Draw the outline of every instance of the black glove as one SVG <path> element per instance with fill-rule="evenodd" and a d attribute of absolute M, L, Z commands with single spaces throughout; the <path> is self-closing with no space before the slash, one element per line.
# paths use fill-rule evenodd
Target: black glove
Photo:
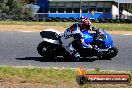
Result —
<path fill-rule="evenodd" d="M 96 27 L 92 27 L 92 28 L 93 31 L 97 31 L 98 28 Z"/>

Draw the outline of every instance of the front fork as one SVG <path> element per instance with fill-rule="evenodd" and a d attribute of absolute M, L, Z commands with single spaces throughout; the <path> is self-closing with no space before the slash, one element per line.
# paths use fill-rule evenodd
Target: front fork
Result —
<path fill-rule="evenodd" d="M 100 49 L 102 48 L 97 48 L 96 50 L 98 55 L 106 55 L 110 53 L 112 51 L 110 51 L 112 47 L 113 49 L 114 45 L 112 43 L 111 46 L 110 44 L 108 48 L 104 48 Z"/>

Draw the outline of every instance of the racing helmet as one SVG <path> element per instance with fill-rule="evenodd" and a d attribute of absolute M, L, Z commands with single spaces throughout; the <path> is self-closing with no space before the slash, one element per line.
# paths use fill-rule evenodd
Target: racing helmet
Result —
<path fill-rule="evenodd" d="M 79 22 L 81 31 L 82 30 L 90 30 L 91 23 L 89 19 L 85 17 L 81 16 Z"/>

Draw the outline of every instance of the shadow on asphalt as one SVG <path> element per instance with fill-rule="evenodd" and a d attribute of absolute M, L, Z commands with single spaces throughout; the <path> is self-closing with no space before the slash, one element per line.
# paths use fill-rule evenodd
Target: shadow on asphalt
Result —
<path fill-rule="evenodd" d="M 67 59 L 62 57 L 50 58 L 36 57 L 26 57 L 24 58 L 15 58 L 18 60 L 33 60 L 41 62 L 77 62 L 77 61 L 73 60 L 75 59 Z M 110 59 L 106 59 L 92 58 L 81 58 L 80 61 L 78 61 L 79 62 L 92 62 L 96 60 L 112 60 Z"/>

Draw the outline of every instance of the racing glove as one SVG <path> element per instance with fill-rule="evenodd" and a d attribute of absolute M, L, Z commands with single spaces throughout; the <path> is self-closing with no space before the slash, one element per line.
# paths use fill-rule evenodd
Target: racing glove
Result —
<path fill-rule="evenodd" d="M 94 31 L 97 31 L 97 27 L 92 27 L 93 32 Z"/>

